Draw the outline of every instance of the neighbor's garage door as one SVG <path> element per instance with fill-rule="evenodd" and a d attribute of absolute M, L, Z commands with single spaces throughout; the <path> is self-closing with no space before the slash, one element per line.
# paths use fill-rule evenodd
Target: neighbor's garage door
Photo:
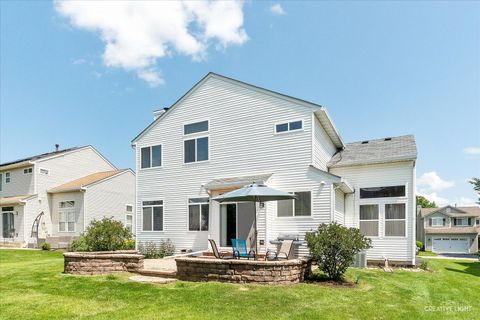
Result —
<path fill-rule="evenodd" d="M 469 253 L 469 238 L 433 238 L 433 252 L 442 253 Z"/>

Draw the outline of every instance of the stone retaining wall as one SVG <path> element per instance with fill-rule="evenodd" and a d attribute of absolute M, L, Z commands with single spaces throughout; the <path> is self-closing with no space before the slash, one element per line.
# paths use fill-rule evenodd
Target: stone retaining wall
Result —
<path fill-rule="evenodd" d="M 218 281 L 223 282 L 246 283 L 283 284 L 288 284 L 301 282 L 311 273 L 311 261 L 305 258 L 291 260 L 277 261 L 232 260 L 213 259 L 209 258 L 181 257 L 175 259 L 177 266 L 177 277 L 179 280 L 194 281 Z"/>
<path fill-rule="evenodd" d="M 64 253 L 64 272 L 72 274 L 85 274 L 89 275 L 98 274 L 104 274 L 108 273 L 129 271 L 130 272 L 136 272 L 141 269 L 143 269 L 144 263 L 144 256 L 133 250 L 124 250 L 122 251 L 90 252 L 70 252 Z"/>

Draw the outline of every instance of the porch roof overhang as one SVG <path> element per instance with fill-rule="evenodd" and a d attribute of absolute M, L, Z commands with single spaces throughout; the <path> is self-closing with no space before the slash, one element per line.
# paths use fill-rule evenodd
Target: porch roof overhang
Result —
<path fill-rule="evenodd" d="M 255 182 L 266 182 L 272 175 L 272 173 L 265 173 L 267 174 L 262 174 L 247 176 L 232 177 L 226 178 L 222 178 L 214 179 L 206 183 L 204 187 L 208 190 L 228 190 L 233 189 L 240 188 L 248 184 Z"/>
<path fill-rule="evenodd" d="M 24 205 L 27 199 L 28 200 L 30 198 L 36 196 L 34 195 L 19 195 L 21 196 L 2 197 L 0 197 L 0 206 L 13 205 Z"/>
<path fill-rule="evenodd" d="M 348 182 L 348 181 L 342 178 L 340 182 L 334 183 L 334 185 L 344 192 L 346 194 L 354 193 L 354 189 Z"/>

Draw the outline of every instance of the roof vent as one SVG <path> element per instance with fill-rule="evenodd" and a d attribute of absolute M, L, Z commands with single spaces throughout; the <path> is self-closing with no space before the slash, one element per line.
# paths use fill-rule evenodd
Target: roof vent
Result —
<path fill-rule="evenodd" d="M 370 142 L 368 141 L 362 141 L 361 144 L 368 144 Z"/>
<path fill-rule="evenodd" d="M 386 138 L 385 137 L 384 141 L 390 141 L 393 139 L 390 137 Z"/>
<path fill-rule="evenodd" d="M 59 144 L 55 144 L 55 152 L 58 152 L 59 150 Z"/>

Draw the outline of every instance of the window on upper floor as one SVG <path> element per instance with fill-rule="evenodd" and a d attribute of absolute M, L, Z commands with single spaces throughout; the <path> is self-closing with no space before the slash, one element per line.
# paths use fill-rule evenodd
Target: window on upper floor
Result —
<path fill-rule="evenodd" d="M 203 198 L 190 198 L 188 207 L 189 211 L 188 221 L 189 231 L 208 231 L 209 223 L 209 197 Z"/>
<path fill-rule="evenodd" d="M 360 231 L 364 236 L 375 237 L 379 236 L 379 205 L 375 204 L 373 205 L 360 205 L 360 217 L 359 226 Z"/>
<path fill-rule="evenodd" d="M 404 185 L 402 186 L 392 186 L 378 187 L 364 188 L 360 188 L 360 198 L 362 199 L 367 198 L 371 198 L 394 197 L 401 197 L 405 196 L 405 187 Z"/>
<path fill-rule="evenodd" d="M 184 140 L 184 163 L 190 163 L 194 162 L 207 161 L 209 158 L 209 139 L 210 138 L 206 137 L 193 138 L 195 139 Z"/>
<path fill-rule="evenodd" d="M 153 146 L 145 147 L 141 148 L 141 169 L 149 168 L 154 167 L 161 167 L 162 165 L 162 145 L 157 145 Z"/>
<path fill-rule="evenodd" d="M 199 122 L 184 125 L 184 135 L 192 134 L 202 132 L 208 132 L 209 130 L 209 124 L 208 120 L 203 121 Z"/>
<path fill-rule="evenodd" d="M 431 227 L 432 226 L 437 227 L 441 226 L 445 226 L 445 219 L 441 217 L 432 217 L 430 220 Z"/>
<path fill-rule="evenodd" d="M 6 172 L 5 175 L 5 183 L 10 183 L 11 181 L 11 176 L 10 172 Z"/>
<path fill-rule="evenodd" d="M 33 170 L 33 168 L 31 167 L 29 168 L 25 168 L 23 171 L 24 174 L 32 174 Z"/>
<path fill-rule="evenodd" d="M 285 200 L 281 200 L 277 201 L 277 216 L 280 217 L 306 216 L 311 216 L 311 194 L 310 190 L 305 192 L 294 192 L 298 199 Z"/>
<path fill-rule="evenodd" d="M 303 121 L 301 120 L 298 120 L 294 121 L 275 124 L 275 133 L 282 133 L 286 132 L 295 131 L 303 129 Z"/>
<path fill-rule="evenodd" d="M 457 226 L 469 226 L 469 218 L 455 218 L 454 221 L 454 225 Z"/>
<path fill-rule="evenodd" d="M 163 200 L 156 200 L 152 201 L 142 201 L 142 227 L 143 231 L 163 231 L 163 204 L 164 206 Z"/>
<path fill-rule="evenodd" d="M 4 174 L 0 173 L 0 191 L 4 190 L 3 189 L 3 175 Z"/>
<path fill-rule="evenodd" d="M 41 168 L 40 167 L 39 172 L 40 174 L 45 175 L 49 175 L 49 169 Z"/>
<path fill-rule="evenodd" d="M 396 204 L 385 204 L 385 237 L 404 237 L 406 233 L 406 207 L 404 203 L 400 203 Z"/>

